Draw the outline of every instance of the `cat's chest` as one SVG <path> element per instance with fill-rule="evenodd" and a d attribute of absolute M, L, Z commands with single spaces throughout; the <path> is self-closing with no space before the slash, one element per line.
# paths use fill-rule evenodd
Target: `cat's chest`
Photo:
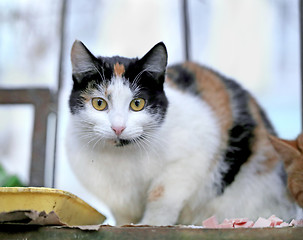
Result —
<path fill-rule="evenodd" d="M 126 153 L 115 156 L 115 154 L 105 153 L 93 154 L 87 152 L 86 154 L 82 153 L 77 155 L 77 159 L 73 165 L 74 170 L 83 183 L 89 189 L 108 206 L 109 206 L 116 219 L 123 221 L 123 217 L 127 216 L 127 221 L 131 220 L 135 222 L 140 218 L 144 207 L 144 199 L 150 185 L 151 180 L 153 176 L 152 172 L 155 172 L 150 165 L 144 163 L 145 160 L 135 153 L 130 156 Z"/>
<path fill-rule="evenodd" d="M 121 151 L 121 154 L 118 149 L 117 152 L 108 151 L 102 150 L 104 151 L 82 151 L 77 153 L 73 153 L 74 156 L 72 165 L 78 176 L 88 183 L 92 189 L 98 189 L 102 188 L 106 192 L 110 193 L 115 192 L 121 192 L 136 191 L 135 189 L 139 189 L 138 191 L 143 191 L 142 189 L 146 188 L 150 181 L 154 176 L 154 174 L 157 170 L 157 166 L 150 163 L 155 161 L 151 160 L 152 156 L 138 152 L 130 151 Z"/>

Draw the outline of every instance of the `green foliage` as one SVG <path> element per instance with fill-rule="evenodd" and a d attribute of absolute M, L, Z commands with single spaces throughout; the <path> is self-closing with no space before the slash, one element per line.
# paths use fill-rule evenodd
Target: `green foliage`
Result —
<path fill-rule="evenodd" d="M 0 164 L 0 187 L 20 187 L 24 186 L 24 185 L 16 175 L 11 175 L 7 174 L 3 167 Z"/>

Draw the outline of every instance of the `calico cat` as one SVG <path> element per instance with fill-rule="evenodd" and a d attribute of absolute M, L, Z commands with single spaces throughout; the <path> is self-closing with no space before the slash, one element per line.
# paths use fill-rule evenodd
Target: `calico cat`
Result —
<path fill-rule="evenodd" d="M 303 132 L 296 139 L 291 141 L 282 139 L 272 136 L 270 136 L 270 139 L 277 152 L 281 155 L 284 162 L 285 168 L 288 176 L 287 181 L 287 185 L 290 192 L 295 200 L 302 209 L 303 207 Z"/>
<path fill-rule="evenodd" d="M 67 144 L 70 164 L 80 181 L 93 193 L 109 206 L 118 225 L 132 223 L 158 225 L 183 224 L 201 224 L 203 220 L 213 215 L 220 221 L 225 218 L 244 217 L 255 219 L 260 216 L 268 217 L 274 214 L 286 220 L 294 218 L 296 207 L 287 194 L 282 163 L 276 153 L 267 136 L 274 133 L 273 128 L 254 98 L 237 83 L 208 68 L 189 62 L 167 68 L 167 49 L 161 41 L 141 58 L 107 57 L 96 57 L 79 41 L 74 42 L 71 53 L 73 85 L 69 102 L 71 115 L 70 119 Z"/>

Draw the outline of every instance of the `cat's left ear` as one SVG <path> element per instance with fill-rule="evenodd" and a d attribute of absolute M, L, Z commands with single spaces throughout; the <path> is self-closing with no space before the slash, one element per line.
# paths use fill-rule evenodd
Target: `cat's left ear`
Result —
<path fill-rule="evenodd" d="M 95 57 L 86 47 L 81 41 L 76 40 L 73 45 L 72 48 L 71 53 L 72 71 L 73 75 L 79 82 L 81 78 L 81 75 L 87 72 L 94 71 L 96 71 L 96 68 L 94 64 Z"/>
<path fill-rule="evenodd" d="M 148 72 L 154 75 L 155 79 L 156 78 L 160 76 L 164 76 L 166 70 L 167 62 L 167 52 L 165 44 L 162 42 L 160 42 L 157 44 L 143 57 L 140 60 L 144 69 Z"/>

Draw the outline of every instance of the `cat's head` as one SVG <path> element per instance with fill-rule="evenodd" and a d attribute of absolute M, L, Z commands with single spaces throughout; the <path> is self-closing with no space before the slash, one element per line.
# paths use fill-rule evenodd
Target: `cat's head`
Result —
<path fill-rule="evenodd" d="M 140 59 L 136 58 L 126 58 L 117 56 L 113 57 L 96 57 L 87 49 L 83 43 L 79 41 L 75 41 L 71 51 L 73 86 L 69 102 L 70 109 L 74 123 L 75 132 L 86 141 L 90 141 L 95 145 L 105 143 L 111 143 L 116 146 L 122 146 L 134 143 L 140 144 L 150 141 L 154 133 L 161 125 L 165 117 L 168 104 L 163 87 L 167 62 L 167 53 L 165 45 L 161 42 L 156 45 L 144 56 Z"/>
<path fill-rule="evenodd" d="M 282 139 L 272 136 L 269 137 L 274 147 L 277 152 L 281 157 L 284 162 L 284 164 L 288 177 L 287 184 L 290 191 L 292 195 L 299 205 L 303 208 L 303 132 L 294 140 L 286 140 Z"/>

